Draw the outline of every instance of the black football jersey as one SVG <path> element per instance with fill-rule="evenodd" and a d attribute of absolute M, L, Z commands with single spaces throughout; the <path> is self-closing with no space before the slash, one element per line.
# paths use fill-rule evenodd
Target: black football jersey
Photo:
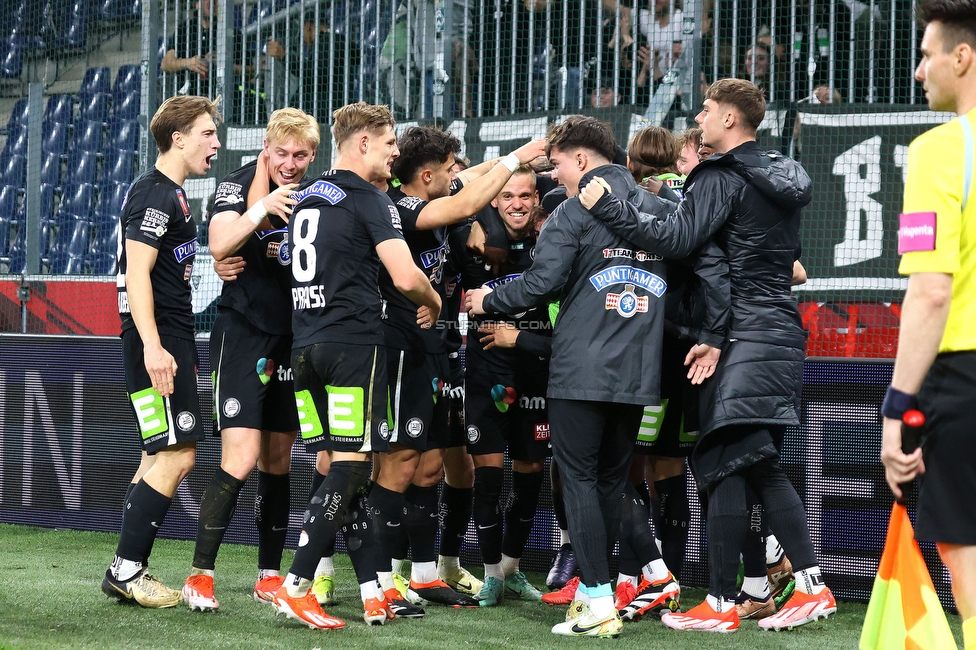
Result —
<path fill-rule="evenodd" d="M 291 333 L 291 260 L 287 224 L 275 215 L 267 215 L 273 229 L 254 232 L 233 255 L 242 256 L 246 263 L 244 270 L 234 281 L 223 283 L 219 307 L 234 310 L 240 313 L 256 328 L 273 335 L 286 335 Z M 256 171 L 256 160 L 229 174 L 216 188 L 213 215 L 228 211 L 243 214 L 247 211 L 246 198 Z M 270 191 L 276 190 L 278 186 L 271 182 Z"/>
<path fill-rule="evenodd" d="M 121 210 L 117 257 L 117 277 L 118 305 L 123 331 L 136 327 L 130 313 L 126 281 L 127 259 L 125 245 L 126 240 L 141 242 L 158 250 L 158 255 L 150 276 L 153 295 L 155 322 L 160 334 L 192 339 L 194 334 L 194 318 L 192 309 L 190 277 L 198 247 L 196 223 L 192 217 L 183 189 L 157 169 L 153 168 L 138 177 L 127 193 Z"/>
<path fill-rule="evenodd" d="M 449 266 L 460 271 L 462 289 L 466 291 L 486 285 L 494 289 L 516 279 L 531 266 L 536 242 L 534 238 L 509 242 L 509 263 L 500 274 L 495 274 L 482 258 L 474 255 L 465 245 L 471 228 L 469 224 L 452 232 L 449 237 L 447 251 Z M 477 328 L 483 321 L 507 321 L 515 323 L 519 329 L 551 336 L 551 325 L 546 308 L 533 308 L 522 314 L 482 317 L 469 321 L 465 361 L 468 367 L 474 369 L 487 369 L 500 372 L 513 371 L 519 362 L 519 357 L 525 353 L 516 349 L 493 348 L 489 350 L 484 349 Z M 495 210 L 490 205 L 484 210 Z"/>
<path fill-rule="evenodd" d="M 330 170 L 308 181 L 295 192 L 298 200 L 288 226 L 288 238 L 291 248 L 293 331 L 295 349 L 321 342 L 384 345 L 381 320 L 382 302 L 378 284 L 380 262 L 375 246 L 388 239 L 403 239 L 398 212 L 385 194 L 350 170 Z"/>
<path fill-rule="evenodd" d="M 444 256 L 446 229 L 442 227 L 431 230 L 417 230 L 417 220 L 428 201 L 405 194 L 399 185 L 390 185 L 387 194 L 399 213 L 404 237 L 410 249 L 415 264 L 423 271 L 442 300 L 442 306 L 446 301 L 444 274 Z M 422 349 L 431 353 L 447 352 L 445 340 L 446 329 L 443 317 L 434 328 L 424 329 L 419 327 L 416 317 L 418 306 L 397 290 L 385 268 L 380 268 L 380 288 L 385 303 L 384 318 L 386 345 L 399 349 Z"/>

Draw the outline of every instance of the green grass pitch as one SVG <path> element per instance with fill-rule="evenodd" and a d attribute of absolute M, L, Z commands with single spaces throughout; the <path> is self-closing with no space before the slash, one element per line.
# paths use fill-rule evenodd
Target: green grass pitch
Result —
<path fill-rule="evenodd" d="M 191 612 L 184 606 L 168 610 L 148 610 L 116 603 L 100 593 L 99 584 L 117 543 L 117 535 L 0 525 L 0 648 L 51 650 L 60 649 L 243 649 L 386 648 L 430 650 L 436 648 L 537 648 L 590 646 L 599 643 L 601 647 L 682 650 L 690 649 L 755 650 L 855 650 L 866 608 L 864 604 L 841 602 L 836 616 L 788 633 L 761 632 L 753 621 L 744 621 L 739 631 L 730 635 L 670 631 L 654 618 L 627 625 L 618 640 L 573 639 L 556 637 L 548 630 L 564 616 L 564 608 L 551 608 L 539 603 L 507 602 L 499 607 L 482 610 L 455 610 L 430 605 L 423 620 L 395 620 L 382 627 L 367 627 L 363 622 L 358 586 L 346 556 L 337 556 L 339 605 L 327 611 L 346 620 L 346 629 L 317 632 L 273 615 L 273 610 L 250 599 L 256 572 L 256 548 L 225 544 L 218 556 L 216 586 L 221 607 L 218 613 Z M 192 556 L 192 542 L 159 539 L 152 555 L 152 573 L 176 589 L 186 577 Z M 688 590 L 681 595 L 685 607 L 694 606 L 705 596 L 702 590 Z M 958 616 L 949 616 L 957 640 L 962 638 Z M 543 586 L 543 575 L 528 576 L 538 586 Z M 289 566 L 292 554 L 286 551 L 283 569 Z"/>

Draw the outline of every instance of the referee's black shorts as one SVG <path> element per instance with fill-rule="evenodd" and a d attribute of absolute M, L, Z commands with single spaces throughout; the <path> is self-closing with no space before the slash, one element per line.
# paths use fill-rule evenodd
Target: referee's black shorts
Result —
<path fill-rule="evenodd" d="M 976 509 L 972 504 L 976 489 L 976 427 L 971 420 L 973 405 L 976 401 L 976 351 L 938 354 L 923 384 L 919 397 L 921 408 L 926 417 L 925 435 L 923 439 L 923 456 L 927 472 L 920 477 L 917 520 L 915 531 L 916 539 L 961 545 L 976 545 Z"/>

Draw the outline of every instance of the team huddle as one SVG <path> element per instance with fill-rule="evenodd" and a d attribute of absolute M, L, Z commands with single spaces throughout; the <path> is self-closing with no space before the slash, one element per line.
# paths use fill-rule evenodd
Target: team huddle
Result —
<path fill-rule="evenodd" d="M 333 113 L 334 167 L 315 178 L 304 177 L 321 143 L 316 119 L 292 107 L 273 112 L 259 158 L 226 176 L 216 187 L 208 241 L 223 288 L 210 343 L 216 434 L 221 438 L 221 464 L 203 494 L 193 563 L 182 591 L 171 589 L 147 572 L 155 535 L 205 433 L 198 399 L 189 278 L 198 242 L 181 183 L 192 174 L 205 174 L 218 147 L 216 105 L 204 97 L 174 97 L 163 103 L 150 125 L 161 154 L 155 168 L 134 182 L 122 211 L 118 285 L 126 382 L 143 440 L 142 463 L 128 490 L 118 550 L 101 586 L 105 594 L 148 607 L 171 607 L 185 601 L 192 610 L 217 610 L 216 556 L 246 480 L 257 463 L 258 572 L 253 598 L 315 629 L 335 629 L 346 625 L 322 609 L 335 603 L 334 539 L 341 532 L 359 583 L 366 624 L 425 616 L 425 606 L 486 607 L 517 599 L 567 606 L 566 618 L 552 632 L 569 636 L 618 636 L 625 621 L 656 613 L 669 628 L 730 632 L 751 617 L 766 629 L 794 628 L 837 611 L 834 599 L 822 581 L 800 501 L 777 461 L 785 426 L 796 423 L 804 336 L 789 288 L 798 267 L 800 209 L 810 200 L 810 179 L 792 160 L 756 147 L 754 134 L 766 107 L 761 91 L 747 81 L 723 80 L 710 87 L 697 128 L 679 137 L 652 126 L 636 133 L 624 153 L 604 123 L 576 115 L 503 158 L 464 168 L 457 137 L 434 127 L 410 127 L 397 138 L 389 109 L 361 102 Z M 707 601 L 682 613 L 679 584 L 688 527 L 686 457 L 707 503 L 711 581 Z M 563 540 L 542 594 L 519 569 L 533 524 L 549 455 L 556 517 Z M 290 452 L 298 434 L 317 464 L 293 564 L 281 575 L 290 500 Z M 480 579 L 459 564 L 462 540 L 472 519 L 485 571 Z M 620 542 L 619 576 L 612 587 L 608 549 Z M 505 453 L 511 459 L 511 494 L 503 495 Z M 460 311 L 470 315 L 462 365 Z"/>

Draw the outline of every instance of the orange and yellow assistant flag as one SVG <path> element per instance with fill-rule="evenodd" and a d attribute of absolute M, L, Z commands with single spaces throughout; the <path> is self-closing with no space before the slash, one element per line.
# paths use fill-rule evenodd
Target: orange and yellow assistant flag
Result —
<path fill-rule="evenodd" d="M 859 650 L 953 650 L 957 647 L 917 542 L 905 506 L 895 502 L 890 519 L 886 541 L 874 584 L 859 643 Z"/>

